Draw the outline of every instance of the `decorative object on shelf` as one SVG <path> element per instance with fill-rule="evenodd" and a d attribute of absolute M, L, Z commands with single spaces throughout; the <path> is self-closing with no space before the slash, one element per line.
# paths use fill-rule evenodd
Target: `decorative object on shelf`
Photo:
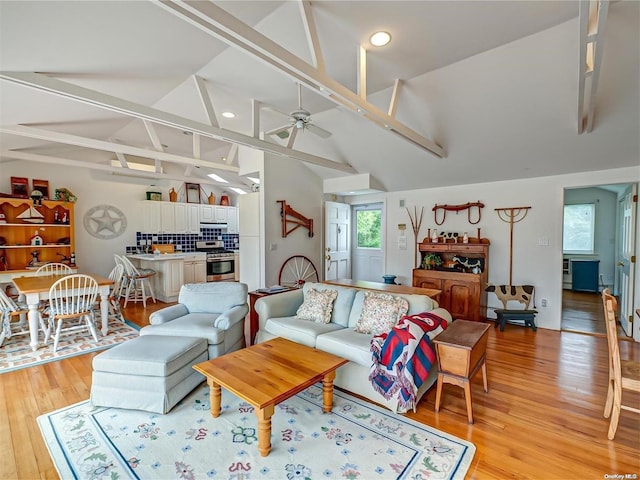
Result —
<path fill-rule="evenodd" d="M 465 271 L 469 273 L 480 274 L 484 269 L 484 258 L 475 258 L 462 256 L 458 255 L 454 255 L 452 259 L 455 263 L 460 265 L 465 268 Z"/>
<path fill-rule="evenodd" d="M 60 200 L 66 202 L 74 203 L 77 201 L 77 197 L 68 189 L 63 187 L 55 190 L 55 200 Z"/>
<path fill-rule="evenodd" d="M 469 238 L 467 232 L 464 232 L 463 239 L 463 244 L 468 244 L 469 242 Z"/>
<path fill-rule="evenodd" d="M 224 206 L 228 206 L 230 205 L 229 198 L 227 195 L 222 195 L 220 198 L 220 205 Z"/>
<path fill-rule="evenodd" d="M 514 207 L 496 208 L 495 210 L 502 221 L 510 224 L 509 258 L 509 285 L 512 285 L 513 252 L 513 224 L 521 221 L 526 217 L 528 210 L 532 208 L 530 205 L 525 207 Z"/>
<path fill-rule="evenodd" d="M 127 220 L 125 215 L 121 210 L 114 206 L 110 205 L 99 205 L 88 210 L 84 217 L 83 222 L 86 231 L 96 238 L 103 239 L 113 239 L 123 234 L 127 226 Z"/>
<path fill-rule="evenodd" d="M 70 263 L 71 266 L 75 266 L 76 262 L 76 259 L 75 252 L 71 252 Z"/>
<path fill-rule="evenodd" d="M 16 216 L 16 219 L 19 219 L 24 222 L 29 223 L 44 223 L 44 216 L 38 211 L 36 207 L 32 206 L 28 206 L 24 211 Z"/>
<path fill-rule="evenodd" d="M 436 253 L 428 253 L 424 255 L 422 263 L 422 268 L 430 270 L 434 269 L 442 265 L 443 261 L 440 255 Z"/>
<path fill-rule="evenodd" d="M 172 202 L 176 202 L 177 200 L 177 193 L 173 187 L 171 187 L 169 191 L 169 201 Z"/>
<path fill-rule="evenodd" d="M 186 201 L 188 203 L 200 203 L 200 185 L 195 183 L 185 183 Z"/>
<path fill-rule="evenodd" d="M 210 193 L 208 197 L 207 196 L 208 204 L 211 205 L 215 205 L 215 202 L 216 198 L 214 194 L 215 193 Z"/>
<path fill-rule="evenodd" d="M 434 220 L 437 225 L 442 225 L 446 219 L 446 215 L 447 211 L 455 211 L 456 213 L 463 210 L 467 210 L 469 224 L 477 224 L 481 219 L 481 209 L 485 206 L 482 202 L 478 201 L 479 202 L 469 202 L 465 204 L 455 205 L 446 205 L 448 204 L 440 205 L 436 204 L 432 210 L 434 213 Z M 471 216 L 471 209 L 476 206 L 478 210 L 477 219 L 474 221 L 472 221 Z M 441 220 L 438 222 L 438 209 L 443 211 Z"/>
<path fill-rule="evenodd" d="M 430 239 L 432 243 L 438 243 L 438 236 L 437 231 L 438 230 L 434 229 L 431 235 L 431 239 Z"/>
<path fill-rule="evenodd" d="M 303 227 L 308 229 L 308 237 L 314 237 L 313 228 L 313 220 L 306 217 L 296 211 L 287 204 L 285 200 L 278 200 L 277 202 L 281 204 L 281 213 L 280 211 L 282 226 L 282 237 L 285 238 L 291 233 L 299 227 Z M 288 224 L 294 224 L 295 226 L 288 230 Z"/>
<path fill-rule="evenodd" d="M 414 207 L 413 217 L 407 206 L 405 208 L 410 218 L 411 223 L 414 236 L 414 267 L 418 267 L 419 262 L 418 257 L 418 244 L 417 240 L 423 217 L 424 207 L 421 207 L 420 215 L 418 219 L 417 208 L 415 205 Z"/>
<path fill-rule="evenodd" d="M 25 177 L 11 177 L 11 192 L 12 196 L 22 198 L 28 198 L 28 179 Z"/>
<path fill-rule="evenodd" d="M 37 179 L 33 179 L 32 182 L 32 190 L 36 190 L 40 192 L 41 192 L 42 196 L 46 201 L 50 198 L 49 187 L 49 182 L 46 180 Z"/>
<path fill-rule="evenodd" d="M 43 239 L 39 234 L 38 230 L 34 230 L 34 234 L 30 239 L 30 244 L 33 246 L 40 246 L 44 244 Z"/>
<path fill-rule="evenodd" d="M 147 200 L 158 201 L 162 201 L 162 194 L 161 192 L 153 191 L 149 191 L 147 192 L 146 193 L 146 198 Z"/>
<path fill-rule="evenodd" d="M 40 262 L 39 259 L 40 251 L 38 250 L 34 250 L 30 252 L 32 258 L 28 265 L 28 266 L 32 267 L 39 266 Z"/>
<path fill-rule="evenodd" d="M 0 224 L 6 224 L 6 216 L 2 208 L 2 205 L 0 205 Z"/>
<path fill-rule="evenodd" d="M 30 194 L 30 199 L 31 197 L 34 206 L 41 206 L 42 204 L 42 199 L 43 195 L 41 191 L 39 190 L 33 190 Z"/>

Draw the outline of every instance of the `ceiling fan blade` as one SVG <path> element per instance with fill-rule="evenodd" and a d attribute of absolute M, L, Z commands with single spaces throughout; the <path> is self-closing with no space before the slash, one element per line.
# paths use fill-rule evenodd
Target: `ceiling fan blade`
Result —
<path fill-rule="evenodd" d="M 329 138 L 332 134 L 332 133 L 322 128 L 310 123 L 309 122 L 306 126 L 306 127 L 309 131 L 321 137 L 322 138 Z"/>
<path fill-rule="evenodd" d="M 268 135 L 274 135 L 282 139 L 287 139 L 290 135 L 289 131 L 292 127 L 292 124 L 288 124 L 276 128 L 269 131 L 265 132 L 265 136 Z"/>

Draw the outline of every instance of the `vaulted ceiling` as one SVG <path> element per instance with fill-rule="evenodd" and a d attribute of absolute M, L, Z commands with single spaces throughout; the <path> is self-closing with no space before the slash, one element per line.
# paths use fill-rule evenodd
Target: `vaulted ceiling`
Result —
<path fill-rule="evenodd" d="M 75 168 L 90 168 L 104 175 L 125 171 L 132 175 L 216 183 L 205 176 L 214 171 L 237 187 L 252 183 L 237 175 L 237 143 L 302 160 L 323 179 L 368 172 L 388 191 L 549 175 L 637 165 L 639 160 L 640 100 L 640 3 L 632 0 L 612 2 L 607 11 L 606 33 L 586 29 L 587 22 L 580 22 L 578 1 L 277 1 L 167 2 L 0 1 L 0 163 L 12 161 L 57 163 Z M 315 135 L 313 129 L 290 129 L 280 137 L 270 133 L 290 124 L 289 113 L 300 108 L 311 113 L 312 124 L 332 135 Z M 590 72 L 580 80 L 581 55 L 588 50 L 583 41 L 597 38 L 599 43 L 598 83 Z M 593 127 L 579 135 L 579 94 L 589 101 L 593 89 Z M 391 44 L 375 48 L 368 39 L 376 29 L 391 32 Z M 164 173 L 138 173 L 113 165 L 147 164 Z M 236 113 L 233 119 L 222 117 L 222 112 Z"/>

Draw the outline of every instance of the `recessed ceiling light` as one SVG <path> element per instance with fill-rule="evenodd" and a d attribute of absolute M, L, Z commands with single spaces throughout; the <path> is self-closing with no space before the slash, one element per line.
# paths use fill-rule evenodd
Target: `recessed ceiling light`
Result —
<path fill-rule="evenodd" d="M 226 183 L 228 183 L 228 181 L 217 175 L 213 173 L 209 174 L 208 173 L 208 177 L 219 182 Z"/>
<path fill-rule="evenodd" d="M 247 192 L 239 188 L 234 187 L 230 187 L 230 189 L 239 194 L 246 194 Z"/>
<path fill-rule="evenodd" d="M 222 115 L 223 117 L 228 118 L 234 118 L 235 116 L 235 114 L 231 112 L 223 112 Z"/>
<path fill-rule="evenodd" d="M 391 35 L 387 32 L 382 31 L 378 31 L 373 34 L 370 38 L 370 42 L 373 46 L 377 46 L 377 47 L 386 45 L 390 42 L 391 38 Z"/>

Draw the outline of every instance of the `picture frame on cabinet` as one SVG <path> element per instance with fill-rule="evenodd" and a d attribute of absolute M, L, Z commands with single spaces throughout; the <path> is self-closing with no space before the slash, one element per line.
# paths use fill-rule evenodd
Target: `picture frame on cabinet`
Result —
<path fill-rule="evenodd" d="M 47 200 L 50 199 L 49 188 L 49 182 L 46 180 L 37 179 L 33 179 L 32 182 L 32 190 L 36 190 L 40 191 L 43 195 L 43 197 L 42 198 Z"/>
<path fill-rule="evenodd" d="M 29 198 L 28 183 L 28 178 L 24 177 L 11 177 L 11 195 L 15 197 L 22 198 Z"/>
<path fill-rule="evenodd" d="M 185 183 L 186 201 L 188 203 L 200 203 L 200 185 L 196 183 Z"/>

